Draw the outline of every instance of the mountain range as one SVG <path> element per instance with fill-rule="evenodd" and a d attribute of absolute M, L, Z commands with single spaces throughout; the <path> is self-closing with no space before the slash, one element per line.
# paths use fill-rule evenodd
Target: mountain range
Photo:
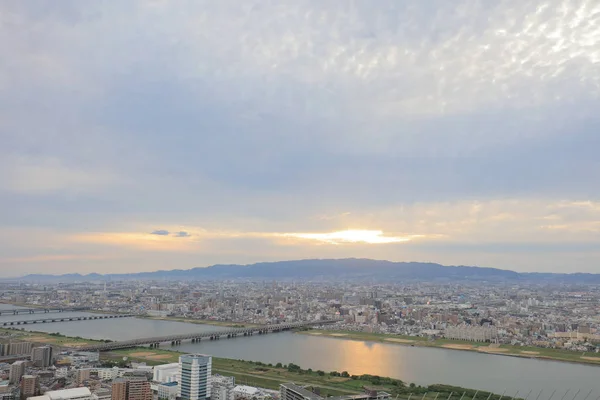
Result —
<path fill-rule="evenodd" d="M 351 258 L 347 259 L 313 259 L 289 261 L 265 262 L 247 265 L 217 265 L 181 270 L 181 269 L 122 274 L 99 274 L 95 273 L 86 275 L 76 274 L 55 275 L 35 274 L 13 279 L 23 281 L 58 281 L 65 282 L 115 280 L 234 280 L 238 279 L 271 280 L 333 281 L 349 280 L 377 282 L 426 281 L 519 281 L 565 283 L 600 283 L 600 274 L 578 273 L 569 274 L 559 273 L 521 273 L 509 270 L 472 266 L 446 266 L 434 263 L 410 262 L 395 262 L 379 260 Z"/>

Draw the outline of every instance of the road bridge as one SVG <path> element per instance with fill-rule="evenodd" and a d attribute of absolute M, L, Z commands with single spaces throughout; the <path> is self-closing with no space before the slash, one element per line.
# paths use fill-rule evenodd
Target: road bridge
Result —
<path fill-rule="evenodd" d="M 336 319 L 334 320 L 325 320 L 306 322 L 287 323 L 240 328 L 233 328 L 204 332 L 157 337 L 143 338 L 124 341 L 113 342 L 89 346 L 77 347 L 78 351 L 106 351 L 144 346 L 148 345 L 153 348 L 159 347 L 161 343 L 170 343 L 173 345 L 181 344 L 181 341 L 190 340 L 192 343 L 199 342 L 203 339 L 214 340 L 218 340 L 222 338 L 232 338 L 240 336 L 250 336 L 258 334 L 260 335 L 275 332 L 279 332 L 297 328 L 335 323 L 341 321 Z"/>
<path fill-rule="evenodd" d="M 0 317 L 2 314 L 9 315 L 29 314 L 40 313 L 51 313 L 66 312 L 87 311 L 91 309 L 88 307 L 82 307 L 62 308 L 58 307 L 50 308 L 39 307 L 41 308 L 23 308 L 4 310 L 0 310 Z"/>
<path fill-rule="evenodd" d="M 0 322 L 0 326 L 12 326 L 30 324 L 53 323 L 67 322 L 82 321 L 97 320 L 106 319 L 123 318 L 136 316 L 132 314 L 104 315 L 100 314 L 98 315 L 85 316 L 73 317 L 60 317 L 48 318 L 32 320 L 8 321 Z"/>

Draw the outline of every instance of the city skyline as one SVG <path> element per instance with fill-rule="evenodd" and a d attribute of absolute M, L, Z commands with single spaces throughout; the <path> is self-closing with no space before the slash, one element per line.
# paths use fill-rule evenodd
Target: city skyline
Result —
<path fill-rule="evenodd" d="M 0 42 L 11 56 L 0 60 L 0 276 L 20 276 L 32 273 L 122 273 L 311 258 L 365 258 L 482 266 L 521 271 L 600 273 L 600 160 L 597 154 L 600 98 L 600 6 L 591 1 L 505 1 L 489 5 L 467 1 L 418 4 L 388 0 L 377 3 L 286 1 L 273 5 L 255 1 L 183 2 L 140 1 L 97 3 L 8 0 L 0 3 Z"/>

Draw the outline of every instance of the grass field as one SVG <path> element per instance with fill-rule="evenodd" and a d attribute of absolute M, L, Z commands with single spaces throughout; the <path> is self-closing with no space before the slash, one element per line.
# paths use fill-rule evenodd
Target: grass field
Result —
<path fill-rule="evenodd" d="M 559 361 L 573 362 L 600 365 L 600 354 L 596 353 L 586 353 L 557 349 L 521 346 L 501 345 L 497 347 L 492 346 L 488 343 L 471 342 L 445 339 L 430 340 L 426 338 L 409 336 L 363 332 L 343 331 L 307 330 L 298 333 L 305 334 L 323 336 L 346 340 L 359 340 L 401 345 L 442 348 L 456 350 L 484 352 L 490 354 L 504 355 L 531 358 L 538 358 Z"/>

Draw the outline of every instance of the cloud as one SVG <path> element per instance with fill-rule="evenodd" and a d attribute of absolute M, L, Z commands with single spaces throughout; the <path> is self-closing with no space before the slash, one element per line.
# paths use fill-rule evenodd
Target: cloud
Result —
<path fill-rule="evenodd" d="M 41 263 L 57 261 L 83 261 L 104 260 L 108 260 L 114 258 L 105 254 L 100 255 L 88 254 L 48 254 L 46 255 L 39 255 L 26 257 L 12 258 L 0 258 L 0 264 L 10 264 L 33 263 Z"/>
<path fill-rule="evenodd" d="M 545 255 L 544 246 L 567 249 L 582 268 L 592 268 L 590 243 L 597 243 L 600 164 L 598 156 L 600 117 L 600 7 L 594 0 L 473 2 L 468 0 L 421 2 L 322 2 L 285 0 L 270 8 L 259 1 L 183 1 L 183 8 L 168 2 L 127 1 L 101 4 L 67 0 L 40 6 L 21 1 L 0 1 L 0 46 L 12 55 L 0 61 L 0 219 L 8 232 L 51 231 L 46 241 L 43 234 L 7 236 L 0 249 L 14 259 L 84 248 L 91 254 L 108 246 L 124 259 L 105 264 L 105 268 L 194 267 L 198 259 L 225 262 L 315 256 L 371 255 L 396 259 L 435 257 L 438 262 L 478 262 L 560 269 L 571 259 Z M 482 249 L 515 249 L 516 242 L 529 244 L 530 256 L 522 248 L 496 257 Z M 155 226 L 165 227 L 166 234 L 151 233 Z M 62 269 L 58 259 L 43 266 Z M 438 250 L 419 253 L 418 249 L 436 245 Z"/>
<path fill-rule="evenodd" d="M 95 233 L 80 233 L 69 236 L 68 241 L 75 244 L 79 243 L 93 245 L 107 246 L 134 249 L 149 252 L 177 252 L 181 251 L 196 252 L 200 251 L 201 247 L 196 242 L 179 240 L 174 236 L 161 234 L 126 232 L 99 232 Z"/>
<path fill-rule="evenodd" d="M 153 235 L 167 236 L 169 235 L 169 231 L 167 230 L 156 230 L 150 233 Z"/>
<path fill-rule="evenodd" d="M 281 234 L 281 236 L 295 238 L 311 240 L 331 244 L 357 243 L 378 244 L 400 243 L 409 241 L 415 239 L 423 238 L 424 235 L 390 236 L 385 236 L 382 231 L 374 230 L 346 230 L 327 233 L 287 233 Z"/>
<path fill-rule="evenodd" d="M 50 157 L 42 158 L 37 158 L 26 156 L 8 156 L 0 161 L 0 184 L 3 189 L 18 193 L 36 195 L 59 192 L 77 193 L 98 192 L 108 187 L 119 183 L 120 179 L 106 168 L 87 168 L 80 165 L 76 166 L 69 166 L 59 159 Z"/>
<path fill-rule="evenodd" d="M 181 231 L 174 233 L 174 236 L 177 237 L 191 237 L 192 235 L 187 232 L 183 231 Z"/>

